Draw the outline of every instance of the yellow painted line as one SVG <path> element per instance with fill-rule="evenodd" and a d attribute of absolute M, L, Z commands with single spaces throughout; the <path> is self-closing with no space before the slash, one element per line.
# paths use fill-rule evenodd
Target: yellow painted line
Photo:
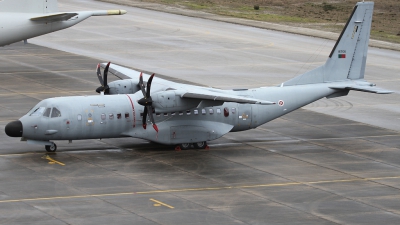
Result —
<path fill-rule="evenodd" d="M 65 164 L 60 162 L 53 159 L 48 155 L 44 156 L 46 157 L 41 157 L 50 161 L 49 163 L 52 164 L 56 163 L 57 164 L 64 166 L 65 166 Z"/>
<path fill-rule="evenodd" d="M 164 193 L 181 192 L 198 191 L 218 190 L 227 189 L 236 188 L 234 187 L 214 187 L 212 188 L 198 188 L 180 189 L 162 190 L 150 191 L 136 192 L 136 194 L 151 194 Z"/>
<path fill-rule="evenodd" d="M 76 199 L 96 197 L 121 196 L 143 194 L 153 194 L 166 193 L 179 192 L 202 191 L 220 190 L 233 189 L 243 189 L 265 187 L 293 186 L 296 185 L 319 184 L 328 183 L 349 182 L 362 181 L 370 181 L 388 179 L 400 179 L 400 176 L 393 177 L 388 177 L 366 178 L 347 179 L 339 180 L 313 181 L 314 182 L 292 182 L 282 183 L 268 184 L 250 185 L 234 186 L 216 187 L 196 188 L 180 189 L 162 190 L 148 191 L 138 192 L 116 193 L 103 194 L 89 195 L 63 196 L 48 197 L 36 198 L 16 199 L 4 200 L 0 200 L 0 203 L 20 202 L 31 201 L 55 200 L 60 199 L 60 200 L 65 199 Z M 157 204 L 162 204 L 161 203 L 157 202 Z M 168 205 L 164 203 L 163 203 L 163 204 Z"/>
<path fill-rule="evenodd" d="M 174 207 L 164 203 L 160 201 L 156 200 L 152 198 L 149 198 L 151 199 L 149 200 L 154 202 L 158 204 L 154 204 L 154 206 L 158 206 L 162 205 L 167 207 L 171 209 L 174 209 Z"/>
<path fill-rule="evenodd" d="M 4 200 L 0 201 L 0 203 L 20 202 L 29 201 L 35 201 L 48 200 L 67 199 L 78 199 L 82 198 L 99 197 L 114 196 L 133 195 L 137 193 L 132 192 L 130 193 L 119 193 L 105 194 L 91 195 L 87 195 L 69 196 L 49 197 L 37 198 L 18 199 L 8 200 Z"/>

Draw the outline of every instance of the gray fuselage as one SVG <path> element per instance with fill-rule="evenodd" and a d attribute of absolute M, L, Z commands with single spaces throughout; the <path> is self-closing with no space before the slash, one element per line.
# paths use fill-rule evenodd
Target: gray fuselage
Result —
<path fill-rule="evenodd" d="M 145 139 L 164 144 L 189 143 L 214 140 L 229 132 L 248 130 L 254 128 L 323 97 L 331 95 L 336 92 L 325 84 L 315 85 L 310 89 L 308 85 L 279 87 L 273 87 L 234 91 L 230 94 L 253 97 L 259 99 L 266 99 L 276 101 L 276 105 L 225 103 L 219 106 L 200 108 L 193 108 L 177 111 L 172 107 L 165 113 L 154 113 L 154 118 L 159 129 L 158 133 L 149 126 L 145 130 L 142 126 L 142 119 L 143 107 L 136 102 L 142 97 L 141 93 L 122 95 L 106 95 L 84 96 L 51 98 L 41 101 L 26 115 L 20 119 L 23 125 L 23 137 L 32 140 L 73 140 L 82 139 L 115 138 L 129 136 Z M 60 114 L 54 114 L 51 110 L 59 110 Z M 44 116 L 46 110 L 49 110 L 48 116 Z M 39 109 L 38 113 L 33 112 Z"/>

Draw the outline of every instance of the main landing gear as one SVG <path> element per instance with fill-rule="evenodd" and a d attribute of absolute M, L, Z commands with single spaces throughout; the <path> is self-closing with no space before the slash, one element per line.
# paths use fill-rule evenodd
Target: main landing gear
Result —
<path fill-rule="evenodd" d="M 209 146 L 208 146 L 206 141 L 202 142 L 190 143 L 184 143 L 176 145 L 175 149 L 176 151 L 187 150 L 191 148 L 193 145 L 193 148 L 198 149 L 204 149 L 208 150 L 209 148 Z"/>
<path fill-rule="evenodd" d="M 45 145 L 45 148 L 47 152 L 55 152 L 57 149 L 57 145 L 54 143 L 51 144 L 53 145 Z"/>

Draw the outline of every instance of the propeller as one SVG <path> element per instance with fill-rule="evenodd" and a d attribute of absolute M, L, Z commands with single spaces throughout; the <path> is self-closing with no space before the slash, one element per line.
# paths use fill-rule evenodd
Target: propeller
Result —
<path fill-rule="evenodd" d="M 144 97 L 142 99 L 138 100 L 138 104 L 144 106 L 143 119 L 142 117 L 143 124 L 143 128 L 146 129 L 147 123 L 147 115 L 148 115 L 153 125 L 153 127 L 158 133 L 158 128 L 156 124 L 154 119 L 153 114 L 154 109 L 152 105 L 152 99 L 150 95 L 151 84 L 154 76 L 154 72 L 150 77 L 147 83 L 147 87 L 145 90 L 145 86 L 143 82 L 143 77 L 141 72 L 139 80 L 139 85 L 141 90 Z"/>
<path fill-rule="evenodd" d="M 109 86 L 107 84 L 107 77 L 110 64 L 110 62 L 109 61 L 104 70 L 104 75 L 103 77 L 100 70 L 100 64 L 98 64 L 97 69 L 97 76 L 100 82 L 101 86 L 96 89 L 96 92 L 99 93 L 104 92 L 105 95 L 109 94 Z M 104 80 L 103 79 L 104 76 Z"/>

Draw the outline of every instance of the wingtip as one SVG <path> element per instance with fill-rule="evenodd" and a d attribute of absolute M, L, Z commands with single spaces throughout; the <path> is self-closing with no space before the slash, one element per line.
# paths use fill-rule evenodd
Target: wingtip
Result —
<path fill-rule="evenodd" d="M 127 13 L 127 11 L 125 10 L 107 10 L 107 14 L 110 15 L 122 15 Z"/>
<path fill-rule="evenodd" d="M 116 15 L 122 15 L 127 13 L 127 11 L 125 10 L 100 10 L 98 11 L 92 11 L 92 16 L 99 16 Z"/>

